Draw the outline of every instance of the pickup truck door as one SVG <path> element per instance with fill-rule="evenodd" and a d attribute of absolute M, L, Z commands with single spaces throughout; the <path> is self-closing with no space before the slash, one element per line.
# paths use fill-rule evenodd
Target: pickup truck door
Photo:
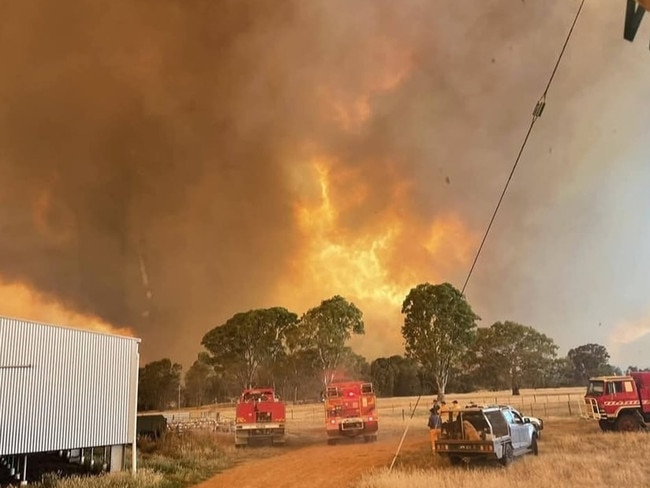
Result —
<path fill-rule="evenodd" d="M 507 408 L 503 408 L 503 413 L 508 423 L 510 431 L 512 443 L 513 448 L 516 450 L 523 447 L 522 439 L 523 435 L 523 428 L 524 430 L 523 420 L 520 416 L 518 422 L 514 412 Z"/>
<path fill-rule="evenodd" d="M 528 436 L 529 430 L 530 432 L 529 426 L 524 423 L 523 417 L 519 413 L 515 411 L 511 411 L 513 418 L 514 422 L 513 429 L 517 431 L 517 446 L 512 447 L 519 448 L 527 448 L 530 444 Z"/>

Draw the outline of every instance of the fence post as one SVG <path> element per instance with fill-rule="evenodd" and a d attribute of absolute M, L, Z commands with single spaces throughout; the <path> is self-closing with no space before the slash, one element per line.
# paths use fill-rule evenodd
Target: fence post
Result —
<path fill-rule="evenodd" d="M 405 412 L 403 408 L 402 409 L 402 419 L 404 422 L 405 418 Z"/>
<path fill-rule="evenodd" d="M 569 414 L 570 416 L 574 415 L 572 413 L 571 402 L 569 401 L 567 402 L 568 406 Z"/>
<path fill-rule="evenodd" d="M 547 405 L 548 404 L 544 403 L 544 415 L 547 416 Z"/>

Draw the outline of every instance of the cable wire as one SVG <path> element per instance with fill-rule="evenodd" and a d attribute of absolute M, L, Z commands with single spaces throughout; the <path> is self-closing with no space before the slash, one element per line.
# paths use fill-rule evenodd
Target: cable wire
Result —
<path fill-rule="evenodd" d="M 585 0 L 581 0 L 580 4 L 564 43 L 543 93 L 536 105 L 532 115 L 532 119 L 504 187 L 499 198 L 486 230 L 471 266 L 461 291 L 461 295 L 463 295 L 471 277 L 493 223 L 498 213 L 500 207 L 527 143 L 533 128 L 536 122 L 541 116 L 546 104 L 546 97 L 553 81 L 568 44 L 572 36 L 575 26 L 583 8 Z M 391 472 L 400 451 L 411 421 L 422 396 L 420 393 L 414 406 L 398 447 L 388 471 Z"/>
<path fill-rule="evenodd" d="M 544 91 L 537 103 L 527 132 L 508 177 L 483 237 L 460 293 L 463 295 L 468 284 L 476 265 L 494 221 L 497 215 L 508 188 L 528 141 L 533 128 L 536 122 L 541 116 L 545 107 L 547 94 L 553 81 L 567 46 L 570 40 L 576 24 L 586 0 L 582 0 L 579 7 L 552 72 Z"/>

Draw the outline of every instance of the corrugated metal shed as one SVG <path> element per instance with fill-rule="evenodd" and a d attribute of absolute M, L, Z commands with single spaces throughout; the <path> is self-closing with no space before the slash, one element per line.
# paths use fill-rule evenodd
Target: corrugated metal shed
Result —
<path fill-rule="evenodd" d="M 28 321 L 0 317 L 0 455 L 23 454 L 81 448 L 130 444 L 134 438 L 136 413 L 139 358 L 139 339 L 118 336 Z"/>

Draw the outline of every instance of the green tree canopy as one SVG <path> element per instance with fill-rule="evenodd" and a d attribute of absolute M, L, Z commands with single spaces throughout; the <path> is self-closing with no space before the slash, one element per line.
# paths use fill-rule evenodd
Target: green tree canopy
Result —
<path fill-rule="evenodd" d="M 589 343 L 569 350 L 568 357 L 571 361 L 575 369 L 574 373 L 576 381 L 580 384 L 586 384 L 591 377 L 602 375 L 609 375 L 614 373 L 614 369 L 609 363 L 610 356 L 607 350 L 604 346 L 593 343 Z"/>
<path fill-rule="evenodd" d="M 481 329 L 476 345 L 477 355 L 476 359 L 484 376 L 482 381 L 489 381 L 493 383 L 485 386 L 498 388 L 502 386 L 506 386 L 511 389 L 513 395 L 519 395 L 519 390 L 522 384 L 536 387 L 543 386 L 544 380 L 556 356 L 557 348 L 553 340 L 531 327 L 508 321 L 494 323 L 489 329 Z"/>
<path fill-rule="evenodd" d="M 214 402 L 217 394 L 219 380 L 213 366 L 207 353 L 202 352 L 186 373 L 184 378 L 186 403 L 191 406 L 200 406 L 205 404 Z"/>
<path fill-rule="evenodd" d="M 204 337 L 201 344 L 211 353 L 211 360 L 217 370 L 225 372 L 234 376 L 243 388 L 251 387 L 255 384 L 260 366 L 278 358 L 283 350 L 286 332 L 297 322 L 297 315 L 281 307 L 276 307 L 267 309 L 258 309 L 235 314 L 226 323 L 211 330 Z"/>
<path fill-rule="evenodd" d="M 365 330 L 362 318 L 363 314 L 355 305 L 338 295 L 323 301 L 320 305 L 307 311 L 288 336 L 288 348 L 295 351 L 313 350 L 317 368 L 321 371 L 325 386 L 331 382 L 348 351 L 346 344 L 353 334 L 364 334 Z"/>
<path fill-rule="evenodd" d="M 176 363 L 172 363 L 170 359 L 166 358 L 161 360 L 151 362 L 139 369 L 138 402 L 138 410 L 162 410 L 167 408 L 173 403 L 177 401 L 182 369 L 181 365 Z"/>
<path fill-rule="evenodd" d="M 637 366 L 628 366 L 627 371 L 630 372 L 650 372 L 650 368 L 640 368 Z"/>
<path fill-rule="evenodd" d="M 545 387 L 554 387 L 552 388 L 575 386 L 574 366 L 571 360 L 567 357 L 562 357 L 560 358 L 556 358 L 552 363 L 548 371 L 547 371 Z"/>
<path fill-rule="evenodd" d="M 421 370 L 416 361 L 411 358 L 406 358 L 396 355 L 387 358 L 383 357 L 372 361 L 370 368 L 371 377 L 375 390 L 379 396 L 387 397 L 400 396 L 411 396 L 420 394 L 422 391 L 420 379 Z"/>
<path fill-rule="evenodd" d="M 447 282 L 436 286 L 425 282 L 410 290 L 403 303 L 402 312 L 405 316 L 402 334 L 405 340 L 406 355 L 418 361 L 427 373 L 431 375 L 435 383 L 439 398 L 443 400 L 451 368 L 465 353 L 475 340 L 476 328 L 476 321 L 480 319 L 473 311 L 459 290 Z"/>

